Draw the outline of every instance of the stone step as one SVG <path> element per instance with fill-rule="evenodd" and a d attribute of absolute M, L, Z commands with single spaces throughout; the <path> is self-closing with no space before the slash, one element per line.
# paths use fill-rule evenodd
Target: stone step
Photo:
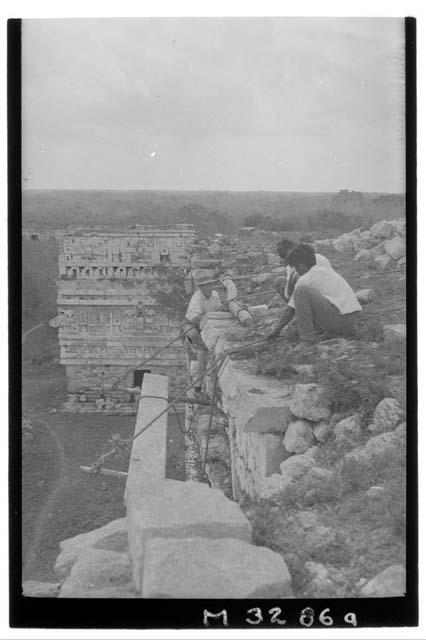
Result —
<path fill-rule="evenodd" d="M 146 558 L 142 589 L 142 598 L 241 598 L 293 598 L 290 573 L 281 555 L 265 547 L 254 546 L 242 540 L 229 538 L 211 539 L 196 537 L 176 540 L 153 538 L 146 544 Z"/>
<path fill-rule="evenodd" d="M 127 498 L 127 518 L 130 553 L 133 565 L 133 572 L 136 588 L 140 589 L 144 565 L 145 547 L 148 540 L 153 537 L 176 538 L 200 537 L 207 538 L 219 538 L 228 537 L 237 538 L 247 542 L 251 542 L 251 533 L 250 524 L 243 514 L 238 504 L 228 499 L 220 490 L 212 489 L 205 484 L 189 481 L 164 480 L 145 487 L 129 487 Z"/>

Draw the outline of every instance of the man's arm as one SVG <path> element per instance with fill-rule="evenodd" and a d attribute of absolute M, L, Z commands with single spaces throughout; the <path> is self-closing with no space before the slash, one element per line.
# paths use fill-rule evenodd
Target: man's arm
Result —
<path fill-rule="evenodd" d="M 279 336 L 283 328 L 289 324 L 294 317 L 295 311 L 293 308 L 288 306 L 285 310 L 276 327 L 267 335 L 267 339 L 272 339 Z"/>

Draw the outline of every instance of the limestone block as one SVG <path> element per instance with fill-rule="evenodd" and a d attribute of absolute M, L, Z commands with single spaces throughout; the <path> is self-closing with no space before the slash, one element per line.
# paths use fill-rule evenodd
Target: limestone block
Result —
<path fill-rule="evenodd" d="M 373 225 L 370 229 L 371 234 L 379 238 L 388 238 L 392 235 L 393 231 L 393 226 L 391 222 L 383 220 Z"/>
<path fill-rule="evenodd" d="M 336 443 L 345 444 L 349 444 L 357 442 L 360 438 L 362 433 L 361 430 L 361 423 L 359 414 L 354 414 L 338 422 L 334 429 L 334 434 Z"/>
<path fill-rule="evenodd" d="M 63 584 L 59 594 L 59 598 L 88 598 L 111 597 L 132 597 L 134 591 L 132 580 L 131 560 L 128 554 L 96 549 L 89 549 L 82 553 L 72 568 L 70 574 Z"/>
<path fill-rule="evenodd" d="M 336 475 L 331 471 L 322 467 L 314 466 L 308 470 L 304 479 L 304 483 L 306 486 L 306 493 L 307 497 L 314 498 L 317 500 L 323 500 L 335 497 L 338 490 L 338 485 Z"/>
<path fill-rule="evenodd" d="M 333 423 L 329 420 L 324 420 L 319 422 L 314 425 L 314 435 L 317 441 L 323 443 L 332 435 L 334 427 Z"/>
<path fill-rule="evenodd" d="M 105 400 L 100 398 L 96 400 L 95 401 L 95 405 L 97 410 L 102 410 L 105 406 Z"/>
<path fill-rule="evenodd" d="M 61 551 L 56 560 L 54 570 L 57 575 L 62 577 L 68 575 L 73 565 L 81 554 L 89 549 L 99 549 L 120 552 L 125 552 L 128 548 L 128 542 L 126 518 L 121 518 L 111 522 L 104 526 L 94 530 L 73 537 L 60 542 L 60 547 Z"/>
<path fill-rule="evenodd" d="M 355 257 L 355 261 L 367 260 L 371 260 L 374 257 L 371 251 L 367 249 L 361 249 L 356 253 Z"/>
<path fill-rule="evenodd" d="M 54 583 L 35 581 L 29 580 L 23 582 L 22 586 L 23 596 L 26 597 L 33 597 L 52 598 L 58 596 L 61 585 L 61 583 Z"/>
<path fill-rule="evenodd" d="M 326 396 L 325 389 L 319 385 L 314 383 L 297 384 L 291 401 L 290 408 L 291 413 L 298 418 L 309 420 L 313 422 L 318 422 L 321 420 L 329 418 L 331 414 L 330 403 Z"/>
<path fill-rule="evenodd" d="M 378 264 L 379 268 L 383 270 L 387 268 L 392 263 L 392 259 L 389 255 L 385 254 L 384 255 L 380 255 L 376 257 L 375 258 L 375 262 Z"/>
<path fill-rule="evenodd" d="M 367 497 L 368 497 L 374 500 L 383 498 L 385 492 L 383 487 L 381 486 L 371 486 L 366 492 Z"/>
<path fill-rule="evenodd" d="M 364 306 L 368 304 L 373 301 L 374 297 L 374 293 L 372 289 L 362 289 L 364 290 L 357 291 L 355 294 L 357 298 L 359 303 Z"/>
<path fill-rule="evenodd" d="M 398 401 L 394 398 L 384 398 L 376 407 L 373 416 L 373 422 L 368 426 L 368 430 L 373 433 L 381 433 L 393 430 L 401 420 L 403 413 L 402 409 Z"/>
<path fill-rule="evenodd" d="M 227 359 L 219 374 L 219 380 L 222 391 L 222 400 L 224 410 L 236 419 L 237 429 L 250 432 L 285 432 L 290 419 L 290 403 L 294 386 L 279 383 L 274 380 L 254 375 L 245 370 L 243 364 Z"/>
<path fill-rule="evenodd" d="M 304 476 L 311 467 L 315 466 L 314 453 L 311 452 L 317 448 L 312 446 L 308 451 L 303 454 L 294 455 L 283 461 L 280 465 L 280 470 L 282 475 L 288 478 L 298 480 Z"/>
<path fill-rule="evenodd" d="M 393 434 L 402 440 L 405 440 L 406 438 L 406 422 L 401 422 L 396 428 Z"/>
<path fill-rule="evenodd" d="M 401 565 L 391 565 L 382 571 L 369 581 L 362 588 L 360 593 L 362 597 L 400 597 L 405 595 L 406 591 L 406 573 L 405 568 Z"/>
<path fill-rule="evenodd" d="M 384 338 L 385 342 L 390 343 L 406 343 L 406 324 L 392 324 L 390 325 L 384 325 L 383 328 Z"/>
<path fill-rule="evenodd" d="M 340 237 L 334 240 L 333 242 L 333 246 L 335 250 L 340 252 L 351 251 L 353 250 L 353 245 L 350 239 L 341 237 L 340 235 Z"/>
<path fill-rule="evenodd" d="M 170 540 L 155 537 L 147 543 L 142 592 L 143 598 L 200 598 L 221 599 L 236 598 L 240 599 L 253 598 L 281 598 L 292 597 L 291 577 L 285 562 L 279 554 L 265 547 L 254 546 L 243 541 L 230 538 L 211 540 L 195 537 L 190 539 Z"/>
<path fill-rule="evenodd" d="M 382 464 L 391 459 L 398 449 L 400 442 L 399 438 L 392 432 L 387 432 L 370 438 L 365 446 L 365 453 L 371 465 L 378 462 Z"/>
<path fill-rule="evenodd" d="M 279 465 L 286 457 L 286 452 L 282 442 L 282 435 L 267 433 L 258 434 L 255 452 L 257 467 L 261 476 L 266 477 L 279 472 Z"/>
<path fill-rule="evenodd" d="M 405 236 L 406 232 L 406 222 L 405 217 L 404 219 L 400 219 L 396 221 L 394 226 L 394 230 L 398 235 Z"/>
<path fill-rule="evenodd" d="M 373 258 L 375 258 L 379 256 L 383 256 L 386 252 L 385 251 L 385 241 L 382 241 L 371 248 L 371 253 Z"/>
<path fill-rule="evenodd" d="M 362 488 L 366 489 L 368 485 L 369 458 L 365 451 L 364 447 L 360 447 L 343 456 L 341 465 L 340 474 L 343 482 L 351 487 L 358 488 Z"/>
<path fill-rule="evenodd" d="M 294 517 L 294 523 L 297 533 L 311 551 L 316 551 L 326 546 L 335 540 L 336 535 L 334 530 L 321 524 L 316 513 L 312 511 L 303 510 L 297 513 Z"/>
<path fill-rule="evenodd" d="M 144 487 L 130 486 L 127 496 L 127 518 L 130 552 L 133 564 L 135 586 L 140 587 L 144 557 L 144 551 L 147 540 L 153 537 L 179 538 L 195 536 L 208 538 L 233 537 L 251 542 L 251 528 L 237 503 L 230 500 L 219 490 L 212 489 L 204 484 L 190 481 L 184 482 L 172 480 L 164 480 Z"/>
<path fill-rule="evenodd" d="M 402 267 L 401 268 L 406 266 L 406 256 L 400 258 L 397 262 L 398 267 Z"/>
<path fill-rule="evenodd" d="M 297 420 L 290 423 L 284 436 L 283 443 L 286 450 L 290 453 L 303 454 L 313 445 L 315 440 L 313 430 L 311 424 L 306 420 Z"/>
<path fill-rule="evenodd" d="M 294 494 L 296 485 L 292 478 L 278 474 L 273 474 L 260 480 L 258 488 L 258 494 L 261 499 L 269 500 L 277 497 L 290 499 Z"/>
<path fill-rule="evenodd" d="M 389 256 L 395 260 L 398 260 L 406 255 L 406 248 L 405 241 L 402 237 L 398 236 L 394 236 L 394 237 L 386 241 L 384 246 L 386 252 Z"/>

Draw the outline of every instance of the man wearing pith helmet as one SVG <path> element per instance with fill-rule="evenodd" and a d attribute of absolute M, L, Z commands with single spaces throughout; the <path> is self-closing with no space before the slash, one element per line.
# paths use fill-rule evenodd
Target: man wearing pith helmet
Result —
<path fill-rule="evenodd" d="M 194 293 L 188 305 L 183 326 L 184 331 L 188 340 L 197 353 L 197 365 L 195 375 L 196 380 L 204 373 L 206 368 L 207 356 L 207 350 L 201 338 L 200 331 L 200 323 L 205 314 L 209 312 L 218 310 L 221 305 L 221 301 L 219 295 L 213 288 L 215 282 L 210 275 L 206 275 L 201 272 L 195 273 L 195 282 L 197 289 Z M 195 393 L 201 393 L 202 380 L 199 380 L 194 388 Z"/>

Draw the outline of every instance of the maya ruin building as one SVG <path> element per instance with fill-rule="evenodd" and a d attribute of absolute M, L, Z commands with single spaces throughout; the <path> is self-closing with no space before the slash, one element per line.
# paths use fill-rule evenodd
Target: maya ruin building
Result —
<path fill-rule="evenodd" d="M 177 341 L 148 363 L 146 369 L 138 369 L 139 364 L 179 334 L 180 320 L 159 305 L 154 294 L 159 290 L 167 291 L 173 273 L 185 277 L 190 267 L 190 246 L 196 237 L 194 225 L 180 224 L 174 226 L 139 226 L 128 230 L 109 232 L 87 232 L 62 236 L 59 245 L 59 273 L 57 299 L 58 315 L 49 323 L 59 331 L 60 362 L 66 369 L 69 398 L 65 408 L 74 411 L 99 411 L 133 413 L 136 408 L 135 398 L 126 388 L 141 386 L 144 373 L 149 372 L 171 376 L 171 390 L 186 380 L 185 357 L 181 341 Z"/>

